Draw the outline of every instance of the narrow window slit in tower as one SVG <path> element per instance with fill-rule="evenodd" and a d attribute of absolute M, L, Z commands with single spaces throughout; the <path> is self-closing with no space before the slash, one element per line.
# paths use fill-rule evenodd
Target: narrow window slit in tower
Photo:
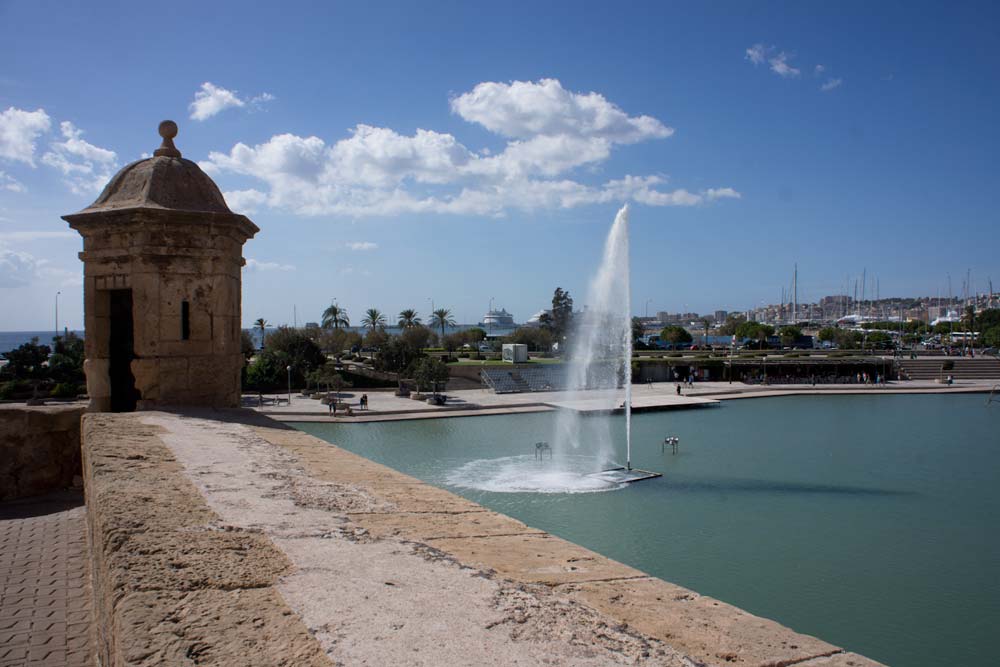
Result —
<path fill-rule="evenodd" d="M 190 336 L 190 306 L 188 301 L 182 301 L 181 306 L 181 336 L 182 340 L 189 340 Z"/>

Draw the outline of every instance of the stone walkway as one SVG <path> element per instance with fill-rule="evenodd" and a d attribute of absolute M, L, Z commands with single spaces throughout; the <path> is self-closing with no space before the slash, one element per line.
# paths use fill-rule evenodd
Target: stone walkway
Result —
<path fill-rule="evenodd" d="M 60 492 L 45 496 L 0 504 L 0 667 L 26 666 L 69 667 L 92 665 L 90 592 L 87 555 L 85 510 L 80 492 Z"/>

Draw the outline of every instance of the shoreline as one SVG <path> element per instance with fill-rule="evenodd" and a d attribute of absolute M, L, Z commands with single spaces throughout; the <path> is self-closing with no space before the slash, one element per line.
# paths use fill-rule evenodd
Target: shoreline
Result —
<path fill-rule="evenodd" d="M 244 395 L 244 405 L 281 423 L 362 423 L 519 414 L 570 409 L 585 414 L 621 414 L 622 408 L 609 406 L 614 404 L 616 392 L 596 390 L 581 397 L 567 392 L 542 392 L 498 395 L 482 389 L 448 392 L 449 401 L 443 406 L 431 406 L 395 396 L 386 391 L 362 390 L 340 393 L 352 408 L 352 416 L 330 416 L 325 406 L 310 398 L 293 395 L 291 402 L 284 406 L 266 405 L 259 407 L 247 404 L 257 401 L 257 395 Z M 793 396 L 850 395 L 860 396 L 869 395 L 988 394 L 1000 385 L 1000 380 L 959 380 L 950 386 L 928 381 L 898 381 L 883 386 L 849 385 L 748 385 L 724 382 L 698 382 L 691 388 L 683 388 L 680 396 L 676 394 L 673 383 L 656 383 L 652 385 L 634 385 L 632 411 L 636 413 L 716 407 L 729 400 Z M 368 394 L 372 409 L 363 411 L 353 408 L 362 393 Z M 271 395 L 265 398 L 278 396 L 285 400 L 286 394 Z"/>

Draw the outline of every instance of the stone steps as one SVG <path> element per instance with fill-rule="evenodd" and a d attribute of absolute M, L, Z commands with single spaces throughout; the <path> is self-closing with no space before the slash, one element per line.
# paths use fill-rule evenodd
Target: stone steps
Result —
<path fill-rule="evenodd" d="M 930 359 L 905 359 L 900 361 L 900 367 L 911 380 L 931 380 L 950 375 L 956 379 L 981 380 L 1000 379 L 1000 360 L 993 358 L 956 358 L 945 357 Z M 953 368 L 946 370 L 942 370 L 943 364 L 948 361 L 952 362 Z"/>

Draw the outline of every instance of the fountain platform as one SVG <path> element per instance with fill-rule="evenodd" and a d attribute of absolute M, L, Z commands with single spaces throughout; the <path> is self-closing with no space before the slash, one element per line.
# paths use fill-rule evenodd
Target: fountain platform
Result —
<path fill-rule="evenodd" d="M 700 408 L 721 405 L 720 401 L 715 399 L 687 396 L 677 396 L 672 393 L 662 393 L 634 395 L 632 399 L 632 412 L 656 411 L 677 409 Z M 594 398 L 580 397 L 565 398 L 561 396 L 555 400 L 545 401 L 545 405 L 558 409 L 570 410 L 582 414 L 618 414 L 624 411 L 621 406 L 614 407 L 610 406 L 607 398 L 603 396 Z"/>
<path fill-rule="evenodd" d="M 610 469 L 591 474 L 588 476 L 598 477 L 611 483 L 632 483 L 662 477 L 662 473 L 633 468 L 628 470 L 624 467 L 616 467 Z"/>

